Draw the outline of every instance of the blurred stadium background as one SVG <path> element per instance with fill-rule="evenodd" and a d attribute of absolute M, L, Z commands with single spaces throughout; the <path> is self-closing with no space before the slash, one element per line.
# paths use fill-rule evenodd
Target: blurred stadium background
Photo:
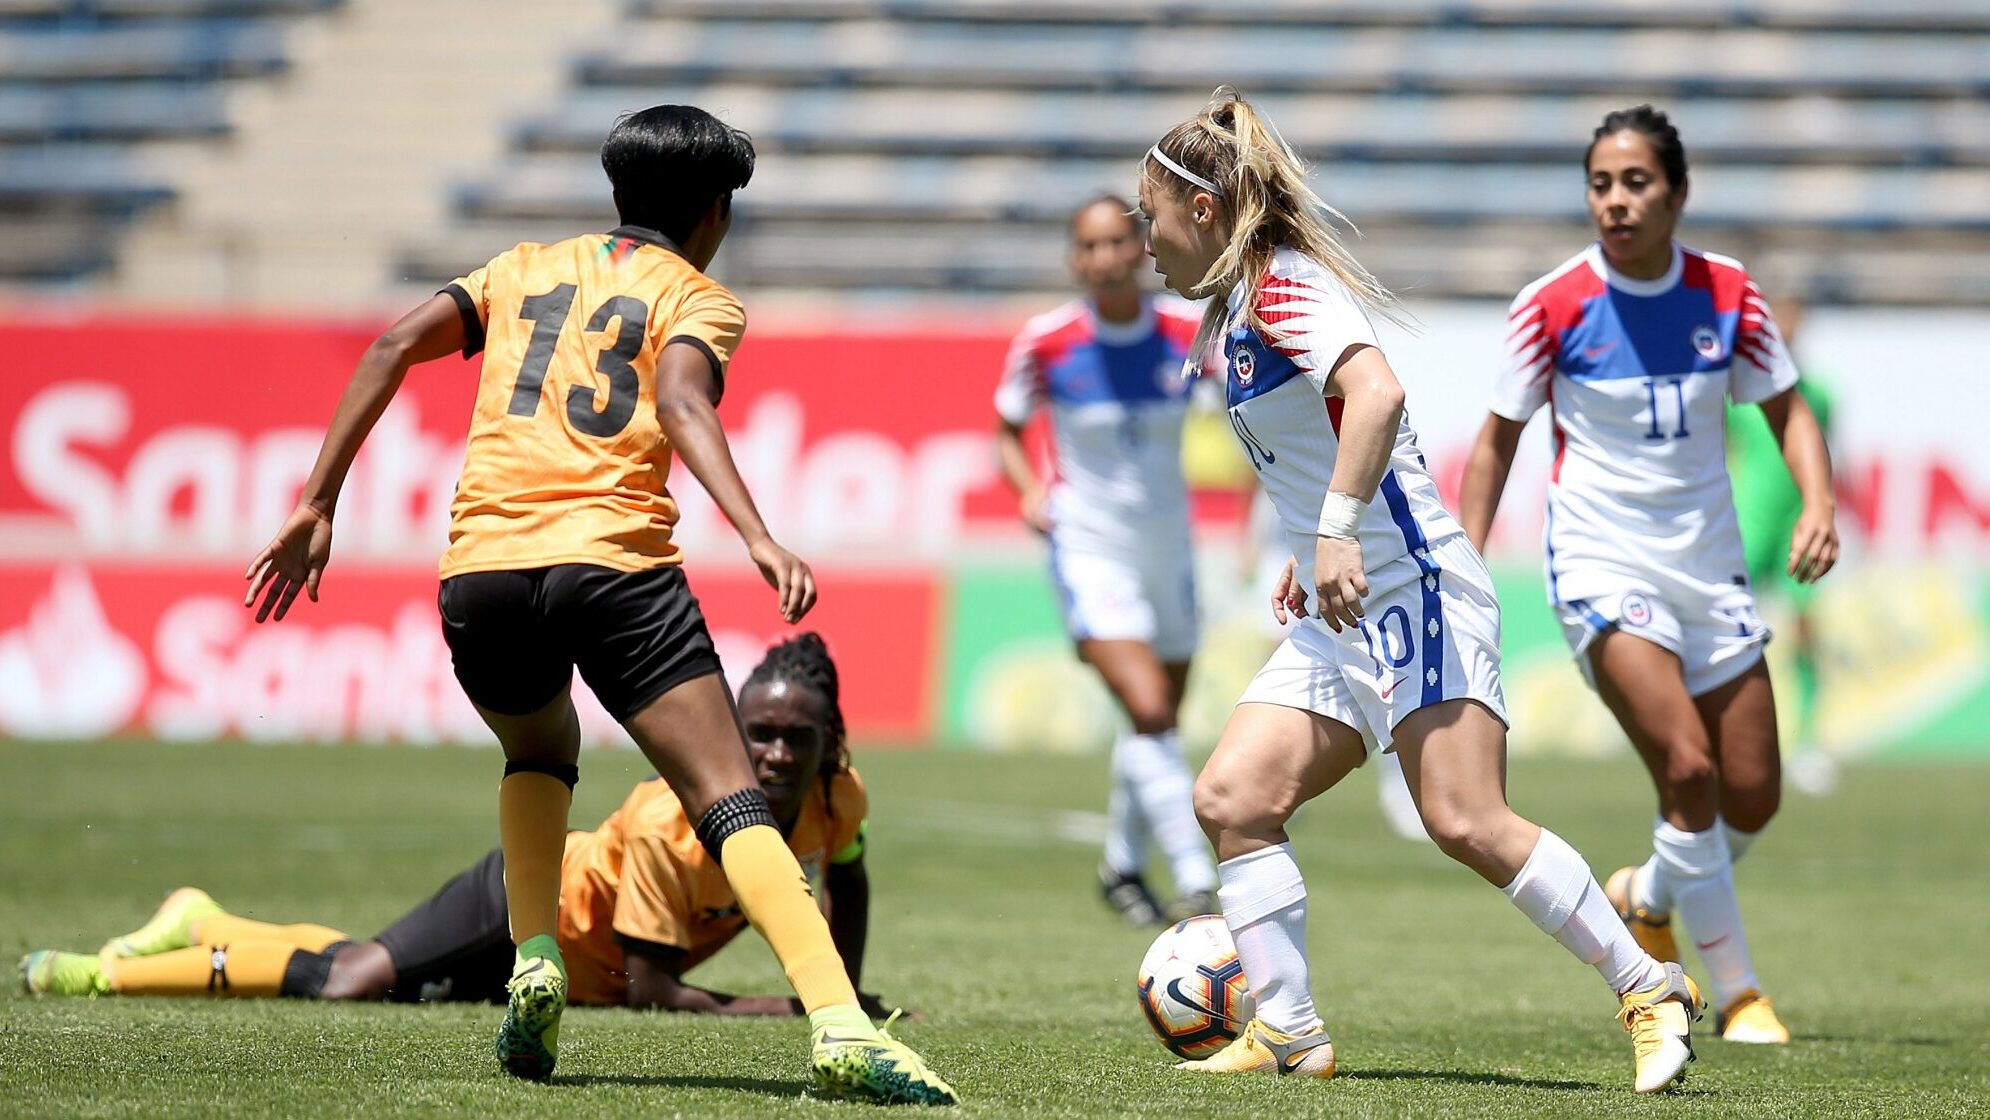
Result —
<path fill-rule="evenodd" d="M 1388 339 L 1433 462 L 1452 495 L 1501 350 L 1505 300 L 1589 239 L 1578 161 L 1604 110 L 1649 99 L 1675 115 L 1695 163 L 1684 240 L 1747 260 L 1773 296 L 1807 302 L 1799 362 L 1835 390 L 1841 525 L 1852 553 L 1818 605 L 1826 658 L 1819 745 L 1842 756 L 1990 756 L 1990 378 L 1990 4 L 1975 0 L 1170 0 L 418 0 L 0 0 L 0 666 L 0 731 L 8 736 L 480 743 L 487 738 L 452 681 L 433 617 L 434 575 L 476 367 L 447 361 L 419 370 L 371 442 L 347 494 L 325 600 L 261 631 L 239 610 L 240 568 L 292 502 L 344 377 L 371 334 L 404 308 L 507 246 L 613 224 L 594 149 L 618 112 L 689 100 L 754 133 L 761 163 L 715 271 L 744 295 L 754 320 L 722 415 L 776 533 L 819 567 L 825 595 L 814 619 L 842 657 L 852 732 L 866 743 L 1071 752 L 1105 745 L 1114 713 L 1089 675 L 1072 672 L 1039 550 L 1017 523 L 992 461 L 990 395 L 1007 338 L 1026 316 L 1064 298 L 1063 227 L 1072 204 L 1103 188 L 1131 191 L 1137 153 L 1225 80 L 1258 97 L 1317 169 L 1323 192 L 1364 229 L 1358 253 L 1409 300 L 1421 329 Z M 1537 527 L 1546 444 L 1536 425 L 1492 556 L 1502 581 L 1517 751 L 1615 753 L 1621 738 L 1575 677 L 1541 596 Z M 1220 425 L 1192 437 L 1207 638 L 1188 721 L 1205 743 L 1266 648 L 1239 469 Z M 767 596 L 702 495 L 689 493 L 685 525 L 695 582 L 730 665 L 744 670 L 777 629 Z M 596 710 L 591 735 L 617 735 Z"/>

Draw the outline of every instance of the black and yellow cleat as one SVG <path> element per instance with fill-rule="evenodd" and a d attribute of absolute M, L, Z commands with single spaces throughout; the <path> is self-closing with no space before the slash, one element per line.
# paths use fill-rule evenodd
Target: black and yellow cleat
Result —
<path fill-rule="evenodd" d="M 883 1028 L 875 1027 L 853 1007 L 854 1018 L 818 1027 L 813 1033 L 811 1063 L 819 1091 L 828 1098 L 865 1100 L 886 1104 L 914 1104 L 946 1106 L 958 1103 L 954 1088 L 927 1067 L 921 1057 L 909 1047 L 892 1037 L 887 1029 L 899 1016 L 895 1011 Z"/>
<path fill-rule="evenodd" d="M 567 982 L 562 961 L 556 953 L 550 956 L 520 956 L 507 986 L 508 998 L 506 1016 L 495 1037 L 496 1056 L 505 1072 L 522 1079 L 545 1082 L 550 1077 L 556 1064 L 558 1031 L 567 996 Z"/>

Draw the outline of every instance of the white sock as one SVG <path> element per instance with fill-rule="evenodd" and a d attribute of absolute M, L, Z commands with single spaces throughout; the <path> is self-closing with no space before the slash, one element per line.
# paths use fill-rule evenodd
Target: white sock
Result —
<path fill-rule="evenodd" d="M 1758 987 L 1734 889 L 1731 855 L 1723 829 L 1717 826 L 1691 834 L 1664 823 L 1654 833 L 1656 857 L 1664 863 L 1679 918 L 1683 920 L 1711 980 L 1717 1005 L 1723 1004 L 1744 991 Z"/>
<path fill-rule="evenodd" d="M 1501 889 L 1522 913 L 1584 963 L 1595 967 L 1616 995 L 1653 986 L 1664 980 L 1663 965 L 1641 949 L 1616 914 L 1580 854 L 1557 835 L 1543 828 L 1536 846 L 1513 881 Z"/>
<path fill-rule="evenodd" d="M 1670 883 L 1666 876 L 1665 868 L 1656 853 L 1658 829 L 1668 827 L 1662 817 L 1654 817 L 1654 853 L 1633 875 L 1630 894 L 1633 905 L 1657 915 L 1669 915 L 1673 909 L 1674 901 Z"/>
<path fill-rule="evenodd" d="M 1194 814 L 1192 799 L 1193 780 L 1182 753 L 1178 731 L 1172 729 L 1156 735 L 1130 735 L 1122 739 L 1115 750 L 1115 774 L 1127 787 L 1149 832 L 1169 864 L 1176 895 L 1215 889 L 1218 879 L 1205 836 Z"/>
<path fill-rule="evenodd" d="M 1139 875 L 1144 869 L 1147 852 L 1147 826 L 1120 758 L 1127 737 L 1123 735 L 1115 744 L 1111 765 L 1112 786 L 1109 798 L 1103 860 L 1107 870 L 1124 877 Z"/>
<path fill-rule="evenodd" d="M 1309 1030 L 1320 1019 L 1310 993 L 1310 972 L 1304 946 L 1307 905 L 1306 890 L 1289 842 L 1228 860 L 1219 865 L 1221 907 L 1256 1002 L 1257 1017 L 1272 1028 L 1289 1034 Z"/>
<path fill-rule="evenodd" d="M 1732 862 L 1738 864 L 1759 837 L 1761 832 L 1744 832 L 1727 823 L 1723 819 L 1721 826 L 1727 841 Z"/>

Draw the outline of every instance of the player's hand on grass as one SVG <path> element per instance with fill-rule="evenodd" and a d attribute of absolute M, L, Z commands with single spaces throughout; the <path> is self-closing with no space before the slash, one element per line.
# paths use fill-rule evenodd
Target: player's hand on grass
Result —
<path fill-rule="evenodd" d="M 1052 523 L 1049 513 L 1049 491 L 1042 487 L 1036 487 L 1022 493 L 1019 500 L 1019 514 L 1024 523 L 1032 530 L 1040 535 L 1046 535 L 1051 531 Z"/>
<path fill-rule="evenodd" d="M 298 506 L 272 540 L 252 560 L 244 576 L 251 583 L 243 602 L 244 608 L 256 605 L 259 595 L 263 597 L 254 619 L 260 623 L 271 617 L 282 621 L 300 590 L 307 592 L 311 601 L 318 601 L 320 581 L 331 551 L 332 521 L 329 511 L 307 502 Z"/>
<path fill-rule="evenodd" d="M 1353 628 L 1359 625 L 1364 613 L 1361 601 L 1369 592 L 1359 542 L 1352 539 L 1319 536 L 1316 540 L 1315 575 L 1315 609 L 1336 633 L 1345 625 Z"/>
<path fill-rule="evenodd" d="M 812 609 L 818 596 L 810 567 L 798 557 L 767 537 L 750 547 L 750 556 L 768 584 L 776 590 L 782 617 L 790 624 L 796 623 Z"/>
<path fill-rule="evenodd" d="M 1800 583 L 1814 583 L 1832 569 L 1839 555 L 1839 541 L 1833 511 L 1805 506 L 1792 532 L 1792 540 L 1787 571 Z"/>
<path fill-rule="evenodd" d="M 1272 612 L 1275 619 L 1280 625 L 1284 625 L 1294 618 L 1308 617 L 1307 604 L 1307 592 L 1296 578 L 1296 558 L 1289 558 L 1274 586 L 1272 594 Z"/>

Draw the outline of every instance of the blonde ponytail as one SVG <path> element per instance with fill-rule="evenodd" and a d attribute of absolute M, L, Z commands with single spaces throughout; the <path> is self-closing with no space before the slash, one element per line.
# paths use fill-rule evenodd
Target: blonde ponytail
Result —
<path fill-rule="evenodd" d="M 1201 356 L 1217 343 L 1227 320 L 1227 299 L 1241 283 L 1245 287 L 1244 312 L 1247 325 L 1276 339 L 1286 333 L 1264 322 L 1256 310 L 1257 294 L 1278 248 L 1287 247 L 1318 261 L 1344 283 L 1364 307 L 1395 321 L 1397 298 L 1343 246 L 1334 224 L 1354 225 L 1324 201 L 1307 185 L 1305 165 L 1270 124 L 1233 86 L 1219 86 L 1201 113 L 1164 134 L 1155 149 L 1193 174 L 1217 185 L 1232 222 L 1229 243 L 1195 288 L 1195 295 L 1213 297 L 1199 329 L 1194 353 Z M 1143 175 L 1178 197 L 1194 190 L 1187 180 L 1166 170 L 1151 156 L 1143 160 Z"/>

